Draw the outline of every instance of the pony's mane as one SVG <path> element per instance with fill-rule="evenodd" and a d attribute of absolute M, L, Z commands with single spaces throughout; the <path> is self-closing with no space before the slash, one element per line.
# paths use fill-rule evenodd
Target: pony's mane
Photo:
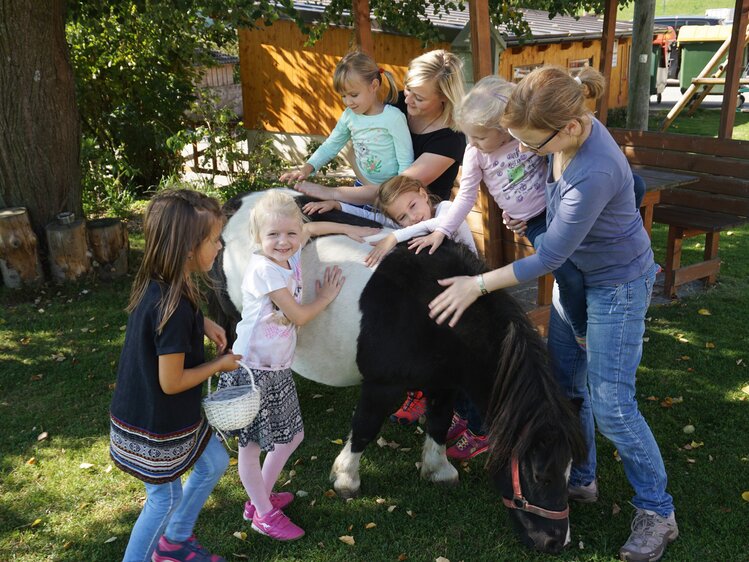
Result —
<path fill-rule="evenodd" d="M 585 454 L 585 446 L 578 416 L 554 379 L 546 346 L 541 338 L 533 328 L 522 310 L 510 315 L 500 346 L 497 370 L 486 419 L 491 421 L 488 430 L 490 448 L 487 466 L 497 468 L 505 465 L 513 454 L 522 459 L 539 437 L 554 432 L 559 438 L 551 440 L 554 444 L 552 453 L 559 462 L 567 463 L 566 455 L 570 449 L 574 459 L 581 459 Z M 504 312 L 509 303 L 501 303 Z"/>

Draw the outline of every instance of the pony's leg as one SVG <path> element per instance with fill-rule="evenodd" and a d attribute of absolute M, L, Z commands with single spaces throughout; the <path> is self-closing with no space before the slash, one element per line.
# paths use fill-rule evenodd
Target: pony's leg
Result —
<path fill-rule="evenodd" d="M 364 382 L 361 393 L 352 420 L 352 431 L 343 449 L 334 462 L 330 474 L 330 479 L 336 492 L 344 498 L 348 498 L 358 496 L 360 492 L 359 464 L 362 453 L 365 448 L 377 435 L 385 419 L 396 405 L 404 390 L 399 387 L 384 387 Z"/>
<path fill-rule="evenodd" d="M 447 391 L 432 391 L 428 397 L 427 404 L 427 432 L 422 454 L 421 477 L 427 480 L 437 483 L 453 485 L 459 482 L 458 470 L 447 460 L 445 440 L 453 413 L 454 393 Z"/>

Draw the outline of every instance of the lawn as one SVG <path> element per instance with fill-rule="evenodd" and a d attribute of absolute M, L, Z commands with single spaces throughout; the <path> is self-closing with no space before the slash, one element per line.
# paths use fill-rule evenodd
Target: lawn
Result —
<path fill-rule="evenodd" d="M 719 0 L 715 2 L 707 2 L 704 0 L 656 0 L 655 16 L 678 15 L 697 15 L 704 16 L 707 9 L 724 8 L 733 8 L 736 4 L 728 0 Z M 621 8 L 618 13 L 617 19 L 622 20 L 632 20 L 634 11 L 634 1 Z"/>
<path fill-rule="evenodd" d="M 76 284 L 31 291 L 0 290 L 0 424 L 0 560 L 119 561 L 144 497 L 142 484 L 114 468 L 108 456 L 108 410 L 126 319 L 124 308 L 131 278 L 109 283 L 90 280 Z M 231 560 L 316 561 L 453 560 L 553 560 L 521 547 L 513 538 L 505 511 L 482 469 L 481 457 L 460 467 L 461 483 L 455 488 L 440 488 L 421 481 L 416 470 L 422 437 L 415 428 L 384 427 L 382 436 L 397 448 L 370 446 L 362 462 L 363 497 L 347 502 L 330 495 L 327 474 L 345 436 L 358 388 L 336 389 L 298 379 L 299 392 L 306 425 L 306 439 L 279 480 L 279 487 L 301 494 L 287 512 L 308 534 L 295 544 L 281 544 L 253 534 L 240 517 L 245 495 L 232 464 L 198 520 L 197 534 L 207 546 Z M 724 262 L 719 286 L 690 299 L 651 309 L 638 383 L 640 404 L 663 450 L 682 535 L 668 550 L 667 560 L 749 560 L 745 542 L 749 504 L 741 496 L 749 487 L 749 394 L 749 322 L 749 307 L 742 302 L 749 285 L 749 227 L 722 236 L 721 252 Z M 610 443 L 599 441 L 601 499 L 596 505 L 572 506 L 572 545 L 559 560 L 610 561 L 629 533 L 631 491 Z M 142 238 L 132 236 L 131 272 L 141 255 Z M 656 250 L 664 246 L 665 230 L 656 226 L 654 244 Z M 686 253 L 694 260 L 702 250 L 691 243 Z M 351 547 L 338 539 L 346 534 L 355 537 Z M 682 428 L 692 424 L 695 433 L 685 434 Z M 247 539 L 234 537 L 234 532 L 248 532 Z"/>

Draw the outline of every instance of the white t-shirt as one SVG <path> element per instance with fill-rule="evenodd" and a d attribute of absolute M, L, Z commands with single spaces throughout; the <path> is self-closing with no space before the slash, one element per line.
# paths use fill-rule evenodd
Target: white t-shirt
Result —
<path fill-rule="evenodd" d="M 236 328 L 237 338 L 233 346 L 233 353 L 243 355 L 243 362 L 252 368 L 267 370 L 278 370 L 290 367 L 293 361 L 297 336 L 297 328 L 272 301 L 268 294 L 279 289 L 287 288 L 297 302 L 302 303 L 301 247 L 289 260 L 290 269 L 286 269 L 260 254 L 252 255 L 245 271 L 241 287 L 242 293 L 242 317 Z"/>

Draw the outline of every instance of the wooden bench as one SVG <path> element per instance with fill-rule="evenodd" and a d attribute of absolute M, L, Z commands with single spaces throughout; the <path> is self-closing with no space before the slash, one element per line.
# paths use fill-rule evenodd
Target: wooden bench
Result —
<path fill-rule="evenodd" d="M 653 217 L 654 222 L 668 225 L 669 229 L 666 253 L 664 293 L 674 299 L 678 286 L 702 278 L 708 286 L 716 282 L 720 266 L 718 254 L 720 232 L 732 228 L 736 228 L 749 222 L 749 142 L 705 137 L 611 129 L 612 134 L 633 166 L 639 165 L 666 169 L 693 175 L 698 179 L 690 184 L 664 190 L 660 197 L 660 204 L 655 207 Z M 689 266 L 681 267 L 681 252 L 683 239 L 705 234 L 705 248 L 703 261 Z"/>

